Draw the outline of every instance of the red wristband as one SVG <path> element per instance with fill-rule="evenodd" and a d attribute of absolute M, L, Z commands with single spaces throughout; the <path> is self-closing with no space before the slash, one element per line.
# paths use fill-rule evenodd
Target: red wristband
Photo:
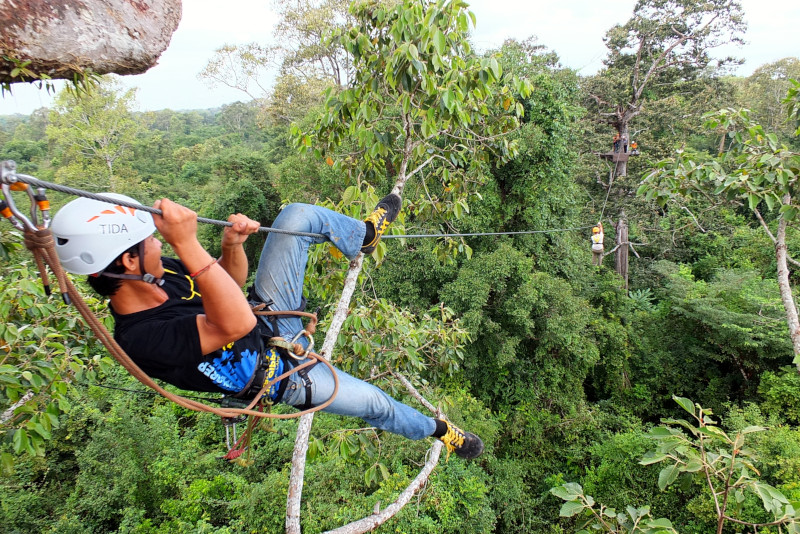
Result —
<path fill-rule="evenodd" d="M 191 277 L 190 278 L 194 279 L 204 273 L 214 265 L 219 260 L 215 259 L 213 261 L 198 271 L 189 275 Z"/>

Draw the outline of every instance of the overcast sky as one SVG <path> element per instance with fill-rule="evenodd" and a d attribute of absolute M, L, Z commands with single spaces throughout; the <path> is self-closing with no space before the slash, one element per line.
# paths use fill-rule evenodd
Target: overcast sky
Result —
<path fill-rule="evenodd" d="M 275 18 L 268 0 L 183 0 L 182 20 L 167 50 L 162 55 L 158 64 L 143 75 L 121 77 L 125 86 L 138 87 L 137 100 L 139 110 L 211 108 L 248 98 L 243 94 L 225 87 L 210 87 L 197 76 L 217 48 L 227 43 L 269 42 Z M 472 0 L 468 1 L 478 21 L 473 40 L 479 50 L 500 46 L 506 38 L 524 39 L 535 34 L 539 43 L 556 52 L 563 65 L 591 75 L 599 69 L 606 52 L 602 37 L 613 24 L 625 22 L 631 15 L 635 0 Z M 759 66 L 789 56 L 800 57 L 800 0 L 741 0 L 748 24 L 745 47 L 725 49 L 724 53 L 747 59 L 737 74 L 748 75 Z M 28 113 L 42 106 L 50 106 L 52 99 L 45 92 L 23 84 L 15 84 L 12 94 L 0 99 L 0 114 Z"/>

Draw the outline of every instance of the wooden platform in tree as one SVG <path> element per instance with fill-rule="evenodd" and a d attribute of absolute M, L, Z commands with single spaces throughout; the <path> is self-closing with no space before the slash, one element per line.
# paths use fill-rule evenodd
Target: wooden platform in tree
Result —
<path fill-rule="evenodd" d="M 638 152 L 626 152 L 628 153 L 620 152 L 606 152 L 604 153 L 594 153 L 599 157 L 603 159 L 611 160 L 613 162 L 627 162 L 630 156 L 639 156 Z"/>
<path fill-rule="evenodd" d="M 595 155 L 600 158 L 610 160 L 614 162 L 621 161 L 628 161 L 629 156 L 637 156 L 640 154 L 638 152 L 634 154 L 633 152 L 595 152 Z"/>

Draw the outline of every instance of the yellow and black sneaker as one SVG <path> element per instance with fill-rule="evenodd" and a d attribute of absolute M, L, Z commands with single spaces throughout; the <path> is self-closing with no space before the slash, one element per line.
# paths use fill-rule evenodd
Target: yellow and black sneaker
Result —
<path fill-rule="evenodd" d="M 484 445 L 481 439 L 474 434 L 464 431 L 447 421 L 442 421 L 446 426 L 446 431 L 444 435 L 438 437 L 444 444 L 448 452 L 448 457 L 451 452 L 455 452 L 460 457 L 466 459 L 472 459 L 477 457 L 484 451 Z M 441 421 L 442 420 L 437 420 L 437 424 Z"/>
<path fill-rule="evenodd" d="M 363 221 L 366 223 L 366 231 L 364 243 L 360 251 L 366 254 L 371 254 L 375 249 L 381 237 L 391 222 L 395 220 L 401 208 L 402 201 L 398 195 L 394 194 L 389 194 L 380 201 L 373 212 Z"/>

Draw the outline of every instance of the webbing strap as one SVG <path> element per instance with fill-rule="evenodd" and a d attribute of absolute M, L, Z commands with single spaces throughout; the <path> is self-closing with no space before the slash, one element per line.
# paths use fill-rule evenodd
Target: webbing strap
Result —
<path fill-rule="evenodd" d="M 302 381 L 304 387 L 305 393 L 305 402 L 301 405 L 296 407 L 299 409 L 304 410 L 314 407 L 312 396 L 312 389 L 311 387 L 313 383 L 307 373 L 319 362 L 315 362 L 315 363 L 307 368 L 304 368 L 298 371 L 298 375 L 299 375 Z"/>

